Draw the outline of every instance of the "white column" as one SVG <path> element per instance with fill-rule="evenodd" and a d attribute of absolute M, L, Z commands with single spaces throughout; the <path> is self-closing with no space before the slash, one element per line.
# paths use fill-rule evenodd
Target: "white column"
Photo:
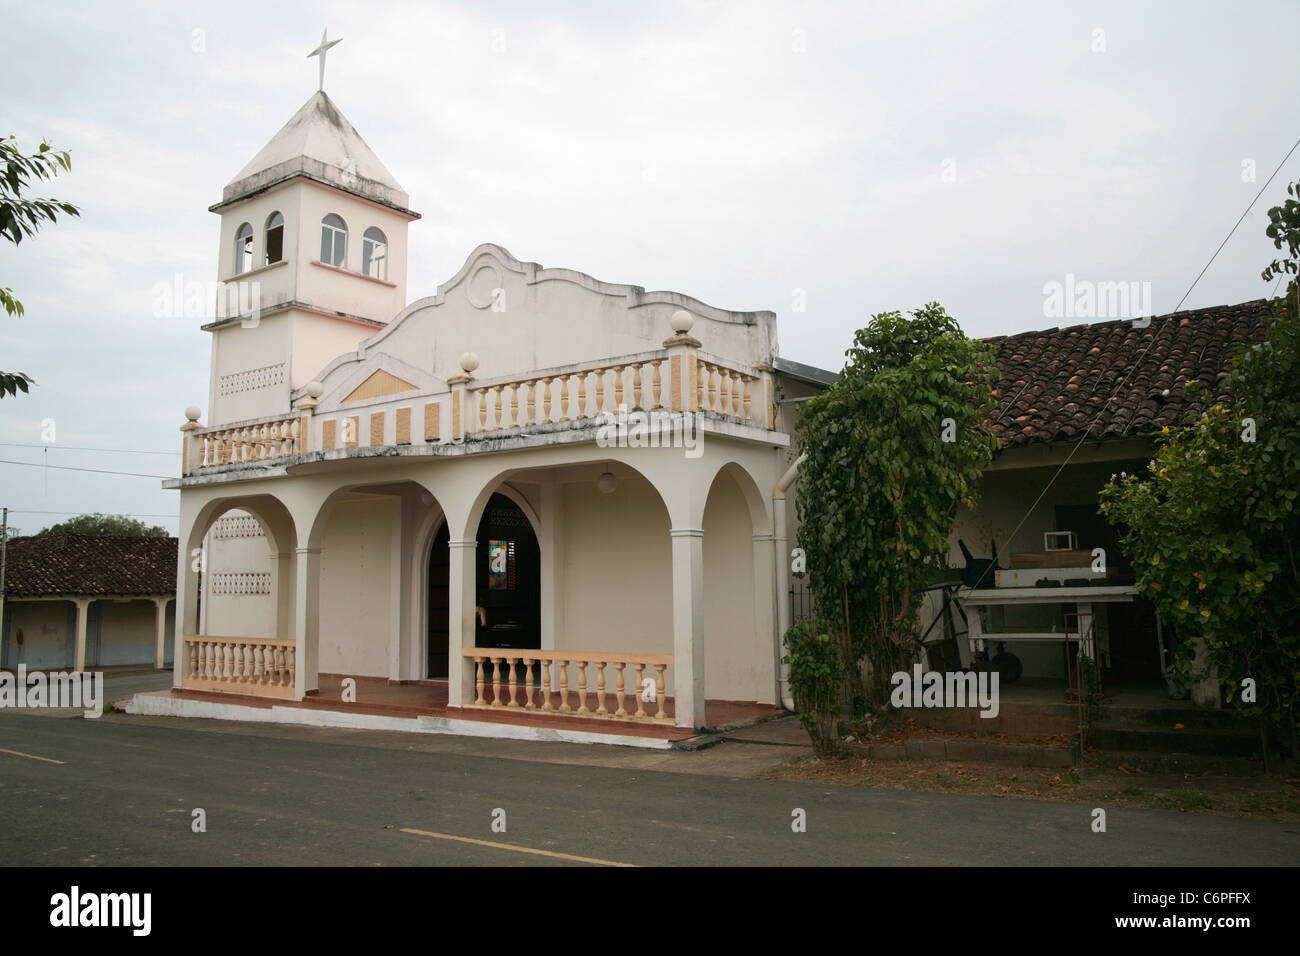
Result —
<path fill-rule="evenodd" d="M 198 570 L 200 557 L 191 555 L 183 546 L 179 551 L 176 581 L 177 586 L 174 622 L 173 667 L 173 688 L 181 688 L 185 676 L 189 674 L 190 658 L 184 640 L 186 634 L 195 635 L 199 633 L 196 603 L 199 574 Z M 190 529 L 182 520 L 179 541 L 183 543 L 189 540 Z"/>
<path fill-rule="evenodd" d="M 297 548 L 295 555 L 295 578 L 293 628 L 295 647 L 295 681 L 294 700 L 302 700 L 308 693 L 318 691 L 319 584 L 320 580 L 320 548 Z"/>
<path fill-rule="evenodd" d="M 450 541 L 449 586 L 448 682 L 449 706 L 458 707 L 475 699 L 474 684 L 475 671 L 472 665 L 466 665 L 461 650 L 475 646 L 476 589 L 475 562 L 477 541 L 473 540 Z"/>
<path fill-rule="evenodd" d="M 761 703 L 777 703 L 776 691 L 781 653 L 782 634 L 777 633 L 775 615 L 775 572 L 773 556 L 774 534 L 763 533 L 752 536 L 753 573 L 755 608 L 754 629 L 757 701 Z"/>
<path fill-rule="evenodd" d="M 272 589 L 276 604 L 274 637 L 281 640 L 289 640 L 293 636 L 291 630 L 294 604 L 293 573 L 292 562 L 294 555 L 290 552 L 271 554 Z"/>
<path fill-rule="evenodd" d="M 154 667 L 161 670 L 164 666 L 165 654 L 166 624 L 166 609 L 169 598 L 163 597 L 154 597 L 156 612 L 156 625 L 154 659 Z"/>
<path fill-rule="evenodd" d="M 403 518 L 403 498 L 399 495 L 391 497 L 390 506 L 389 603 L 388 676 L 389 682 L 398 683 L 403 679 L 402 650 L 404 631 L 404 604 L 401 597 L 408 592 L 410 576 L 410 561 Z"/>
<path fill-rule="evenodd" d="M 671 530 L 673 567 L 674 677 L 673 686 L 676 725 L 682 727 L 701 727 L 705 725 L 705 673 L 703 619 L 703 530 L 694 528 L 675 528 Z"/>
<path fill-rule="evenodd" d="M 559 635 L 563 633 L 562 618 L 563 555 L 560 526 L 563 487 L 553 480 L 541 486 L 539 515 L 542 528 L 539 543 L 541 565 L 540 578 L 540 649 L 553 650 L 558 647 Z"/>
<path fill-rule="evenodd" d="M 92 598 L 75 598 L 77 608 L 76 615 L 75 645 L 74 656 L 74 670 L 80 672 L 85 671 L 88 609 L 93 600 Z"/>

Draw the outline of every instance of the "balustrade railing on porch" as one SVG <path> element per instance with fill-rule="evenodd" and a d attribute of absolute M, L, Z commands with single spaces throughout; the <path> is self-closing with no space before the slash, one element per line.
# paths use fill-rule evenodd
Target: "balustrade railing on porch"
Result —
<path fill-rule="evenodd" d="M 671 357 L 666 354 L 642 354 L 573 370 L 560 370 L 502 380 L 475 381 L 470 384 L 471 412 L 468 430 L 482 432 L 595 418 L 606 412 L 617 414 L 621 406 L 641 411 L 668 410 L 671 405 Z M 760 381 L 758 373 L 730 367 L 718 360 L 701 357 L 687 362 L 685 392 L 688 398 L 684 410 L 699 410 L 730 416 L 756 424 L 766 424 L 766 413 L 755 418 L 754 384 Z M 758 399 L 761 411 L 765 400 Z"/>
<path fill-rule="evenodd" d="M 414 396 L 403 392 L 398 404 L 369 404 L 364 410 L 334 409 L 319 419 L 304 405 L 300 413 L 206 427 L 192 419 L 185 424 L 183 474 L 226 465 L 279 460 L 317 450 L 330 451 L 338 447 L 337 431 L 343 428 L 343 447 L 384 444 L 389 420 L 395 421 L 393 442 L 412 444 L 412 410 L 423 404 L 425 443 L 460 441 L 465 435 L 565 423 L 588 423 L 606 413 L 648 412 L 692 414 L 701 411 L 767 429 L 774 427 L 773 387 L 769 372 L 727 361 L 701 351 L 681 352 L 667 349 L 489 379 L 463 378 L 449 391 Z M 442 420 L 444 406 L 450 416 L 450 431 L 444 431 Z"/>
<path fill-rule="evenodd" d="M 293 641 L 267 638 L 218 637 L 203 635 L 188 635 L 184 638 L 186 650 L 181 688 L 287 699 L 293 699 L 295 682 L 295 645 Z"/>
<path fill-rule="evenodd" d="M 300 415 L 194 430 L 189 441 L 194 442 L 195 468 L 287 457 L 306 451 L 306 419 Z"/>
<path fill-rule="evenodd" d="M 664 671 L 672 665 L 672 655 L 609 653 L 551 650 L 505 650 L 474 648 L 461 652 L 475 667 L 475 700 L 466 706 L 491 709 L 529 711 L 554 715 L 672 723 L 673 719 L 666 711 Z M 606 676 L 606 669 L 614 670 L 612 690 Z M 576 680 L 570 683 L 569 665 L 576 667 Z M 588 667 L 595 667 L 594 687 L 588 676 Z M 647 693 L 646 680 L 653 680 L 653 693 Z M 624 676 L 627 670 L 632 670 L 630 687 Z"/>

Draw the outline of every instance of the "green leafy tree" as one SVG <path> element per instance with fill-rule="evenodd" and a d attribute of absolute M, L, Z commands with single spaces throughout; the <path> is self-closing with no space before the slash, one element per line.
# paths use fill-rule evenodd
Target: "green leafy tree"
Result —
<path fill-rule="evenodd" d="M 107 515 L 96 513 L 77 516 L 50 526 L 39 532 L 40 535 L 46 535 L 70 533 L 101 535 L 158 536 L 165 537 L 170 533 L 162 526 L 148 526 L 142 521 L 123 515 Z"/>
<path fill-rule="evenodd" d="M 931 571 L 946 556 L 957 502 L 977 505 L 979 470 L 991 461 L 999 442 L 981 427 L 982 408 L 988 405 L 997 373 L 993 348 L 964 336 L 957 322 L 936 302 L 905 316 L 897 312 L 880 313 L 858 332 L 837 383 L 805 405 L 799 421 L 806 458 L 798 483 L 799 543 L 806 555 L 815 605 L 836 631 L 856 713 L 887 701 L 890 675 L 910 664 L 917 615 Z M 870 682 L 862 680 L 862 658 L 870 664 Z"/>
<path fill-rule="evenodd" d="M 32 238 L 44 223 L 55 223 L 60 213 L 76 217 L 81 214 L 74 205 L 52 199 L 22 197 L 37 181 L 53 179 L 61 171 L 71 170 L 68 152 L 55 150 L 43 141 L 35 154 L 25 155 L 19 149 L 13 136 L 0 139 L 0 235 L 18 246 L 24 238 Z M 16 395 L 18 391 L 27 392 L 33 380 L 23 372 L 0 372 L 0 397 Z M 9 287 L 0 287 L 0 304 L 10 317 L 22 317 L 25 309 Z"/>
<path fill-rule="evenodd" d="M 1146 474 L 1113 478 L 1100 495 L 1102 512 L 1125 533 L 1122 542 L 1137 574 L 1137 587 L 1184 638 L 1194 639 L 1204 647 L 1204 660 L 1195 663 L 1193 640 L 1183 640 L 1177 664 L 1183 683 L 1195 683 L 1212 666 L 1239 713 L 1260 717 L 1266 761 L 1271 744 L 1291 754 L 1297 753 L 1297 724 L 1300 713 L 1300 506 L 1300 315 L 1297 311 L 1297 284 L 1294 278 L 1266 324 L 1266 341 L 1242 351 L 1223 385 L 1230 400 L 1210 404 L 1184 424 L 1164 430 Z M 1271 210 L 1268 235 L 1287 256 L 1264 269 L 1264 279 L 1296 274 L 1300 240 L 1300 203 L 1291 200 Z M 1188 384 L 1189 396 L 1213 403 L 1198 382 Z M 1254 693 L 1244 693 L 1248 679 L 1254 683 Z M 1300 196 L 1294 183 L 1287 192 Z"/>

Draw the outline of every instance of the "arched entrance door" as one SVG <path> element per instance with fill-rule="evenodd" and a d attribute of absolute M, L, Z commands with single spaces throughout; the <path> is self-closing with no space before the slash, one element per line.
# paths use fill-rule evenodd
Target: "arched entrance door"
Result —
<path fill-rule="evenodd" d="M 448 675 L 449 637 L 449 535 L 445 520 L 435 536 L 431 548 L 428 577 L 427 642 L 427 654 L 426 677 L 433 679 L 446 679 Z"/>
<path fill-rule="evenodd" d="M 494 494 L 489 501 L 477 530 L 476 577 L 476 603 L 481 612 L 476 611 L 476 646 L 499 648 L 540 648 L 540 549 L 532 525 L 521 509 L 505 495 Z"/>

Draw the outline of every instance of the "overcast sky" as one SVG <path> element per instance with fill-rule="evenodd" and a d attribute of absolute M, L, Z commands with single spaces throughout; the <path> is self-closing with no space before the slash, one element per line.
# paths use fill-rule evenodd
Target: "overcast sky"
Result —
<path fill-rule="evenodd" d="M 1295 104 L 1300 8 L 1295 2 L 1205 3 L 489 3 L 2 3 L 0 118 L 29 153 L 43 138 L 72 154 L 74 170 L 43 190 L 84 210 L 17 249 L 0 242 L 0 285 L 12 287 L 28 315 L 0 320 L 0 367 L 34 376 L 32 394 L 0 401 L 0 460 L 173 476 L 185 406 L 206 403 L 210 340 L 197 319 L 154 319 L 149 292 L 156 282 L 215 280 L 219 217 L 206 211 L 230 179 L 316 90 L 318 61 L 306 59 L 325 27 L 345 41 L 330 52 L 325 88 L 424 215 L 410 230 L 409 301 L 434 293 L 481 241 L 497 242 L 522 260 L 581 270 L 603 280 L 681 291 L 723 309 L 776 311 L 783 357 L 837 370 L 854 332 L 871 314 L 940 300 L 971 335 L 987 336 L 1076 323 L 1046 316 L 1044 284 L 1065 279 L 1150 283 L 1153 311 L 1170 312 L 1300 133 Z M 174 516 L 178 498 L 153 479 L 0 464 L 0 500 L 25 532 L 88 511 Z M 1267 210 L 1300 175 L 1297 150 L 1183 307 L 1236 303 L 1271 293 L 1258 274 L 1275 253 L 1263 234 Z M 175 518 L 149 518 L 175 532 Z"/>

